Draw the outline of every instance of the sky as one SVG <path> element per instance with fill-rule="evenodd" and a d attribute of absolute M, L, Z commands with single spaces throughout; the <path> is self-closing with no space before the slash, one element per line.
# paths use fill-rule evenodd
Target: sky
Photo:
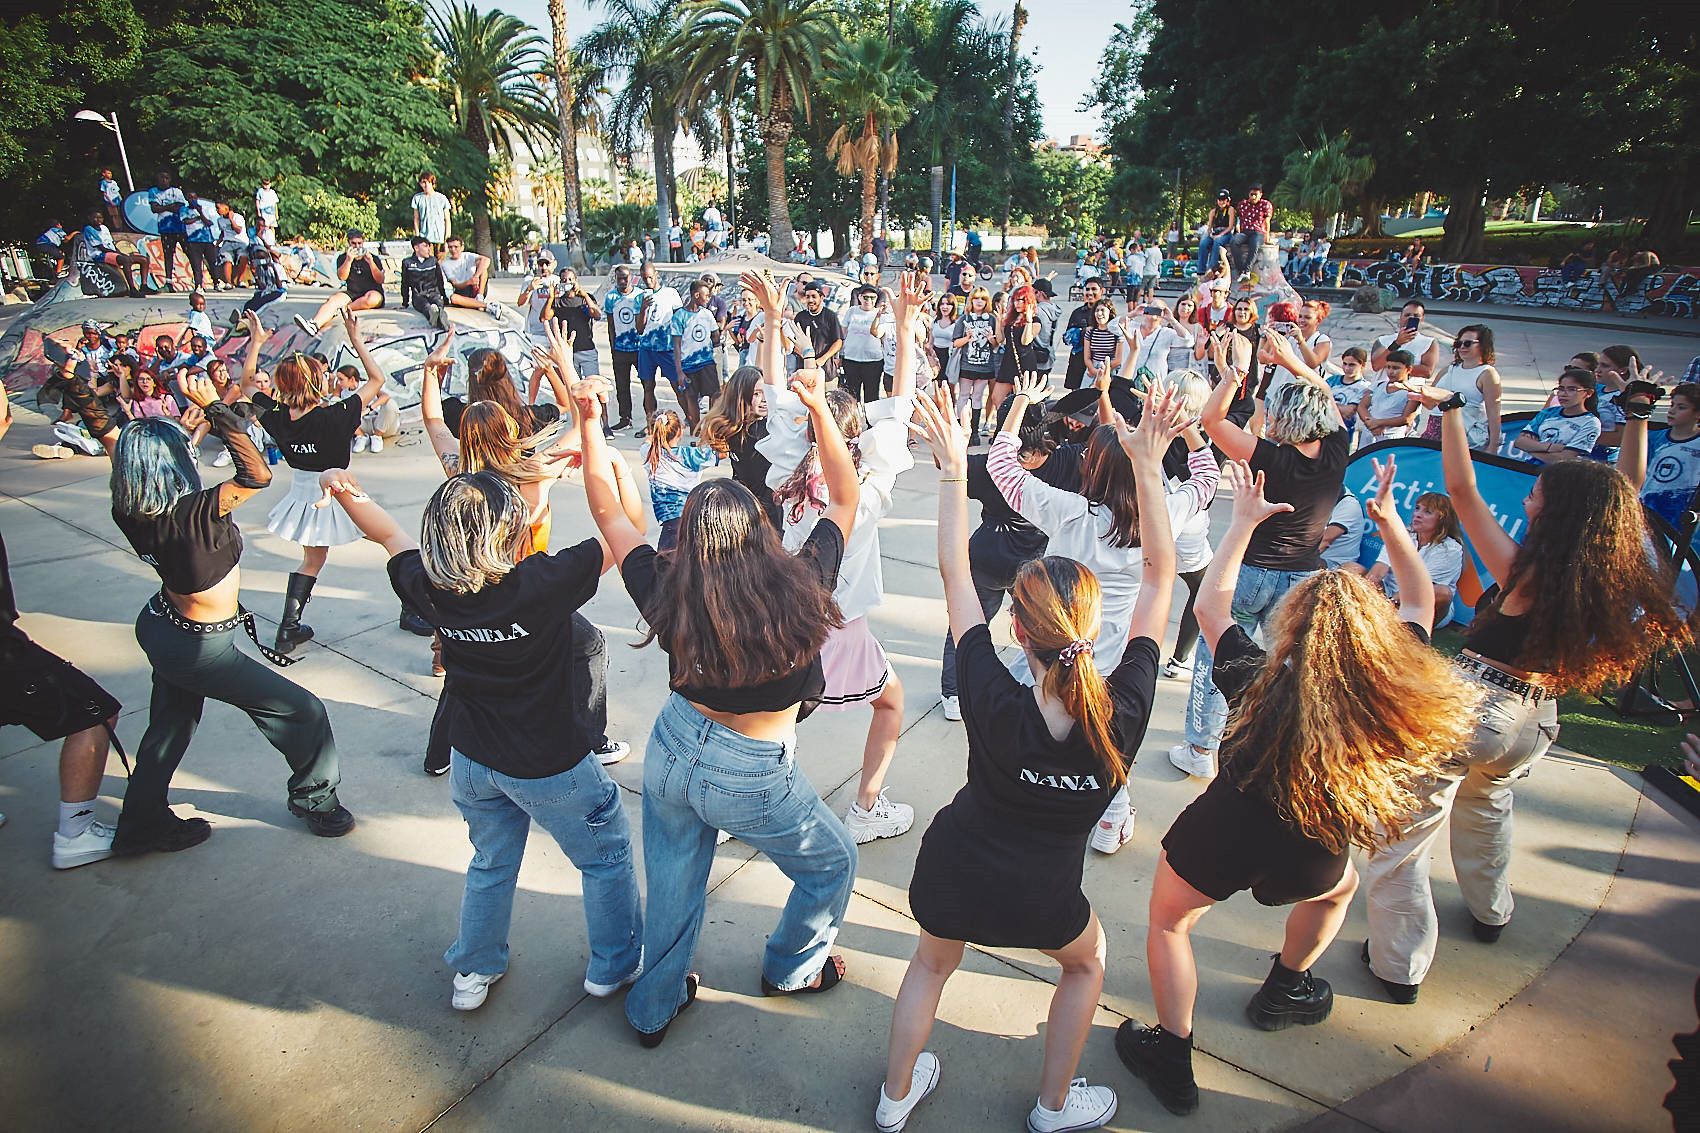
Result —
<path fill-rule="evenodd" d="M 1076 108 L 1093 81 L 1109 29 L 1132 6 L 1122 3 L 1099 4 L 1081 0 L 1026 0 L 1030 16 L 1023 37 L 1023 50 L 1033 52 L 1040 68 L 1036 83 L 1047 135 L 1062 140 L 1073 134 L 1097 132 L 1102 124 L 1096 111 L 1081 111 Z M 548 0 L 502 0 L 490 5 L 516 15 L 548 34 Z M 598 8 L 585 0 L 566 0 L 569 34 L 576 39 L 601 19 Z M 1000 17 L 1007 21 L 1014 2 L 977 0 L 977 5 L 989 19 Z"/>

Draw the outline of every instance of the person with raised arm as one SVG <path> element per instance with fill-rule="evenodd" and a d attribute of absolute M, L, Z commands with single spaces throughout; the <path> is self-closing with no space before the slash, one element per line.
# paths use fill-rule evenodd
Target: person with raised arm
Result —
<path fill-rule="evenodd" d="M 791 382 L 791 391 L 808 412 L 830 503 L 795 555 L 788 553 L 747 487 L 725 477 L 706 480 L 687 495 L 673 554 L 660 558 L 623 505 L 599 423 L 607 388 L 599 379 L 575 384 L 586 494 L 591 513 L 649 630 L 643 644 L 657 642 L 668 656 L 670 696 L 655 722 L 644 762 L 643 839 L 650 916 L 645 928 L 646 968 L 627 995 L 626 1015 L 645 1048 L 660 1046 L 674 1018 L 694 1002 L 700 978 L 690 968 L 704 913 L 717 832 L 722 829 L 765 854 L 794 884 L 779 922 L 767 941 L 759 982 L 764 995 L 785 995 L 828 991 L 844 977 L 844 959 L 830 954 L 852 892 L 857 855 L 854 841 L 795 764 L 796 724 L 818 705 L 826 688 L 820 654 L 829 633 L 844 622 L 833 593 L 847 537 L 857 525 L 861 487 L 854 462 L 822 391 L 820 370 L 804 370 Z"/>
<path fill-rule="evenodd" d="M 1176 819 L 1164 837 L 1150 901 L 1146 954 L 1158 1025 L 1122 1024 L 1115 1037 L 1117 1055 L 1171 1113 L 1190 1114 L 1200 1102 L 1191 1064 L 1198 977 L 1189 934 L 1212 906 L 1248 889 L 1263 906 L 1291 905 L 1282 947 L 1245 1011 L 1253 1025 L 1269 1031 L 1323 1022 L 1332 1011 L 1332 987 L 1311 970 L 1338 933 L 1358 883 L 1349 852 L 1396 836 L 1421 801 L 1411 784 L 1437 769 L 1469 732 L 1479 694 L 1428 645 L 1434 607 L 1434 588 L 1392 501 L 1395 465 L 1375 466 L 1379 491 L 1368 507 L 1388 545 L 1402 600 L 1396 610 L 1374 585 L 1337 569 L 1308 575 L 1293 587 L 1266 626 L 1268 650 L 1258 648 L 1232 611 L 1242 562 L 1259 526 L 1296 508 L 1265 498 L 1266 473 L 1236 459 L 1224 473 L 1234 497 L 1233 519 L 1205 576 L 1195 609 L 1219 686 L 1233 703 L 1232 722 L 1224 740 L 1221 775 Z"/>
<path fill-rule="evenodd" d="M 945 983 L 960 963 L 966 944 L 1040 949 L 1062 966 L 1048 1016 L 1040 1090 L 1026 1127 L 1038 1133 L 1099 1127 L 1117 1112 L 1115 1091 L 1075 1077 L 1102 987 L 1108 942 L 1081 884 L 1085 844 L 1111 795 L 1123 784 L 1149 722 L 1175 571 L 1175 554 L 1161 465 L 1163 454 L 1187 422 L 1165 387 L 1157 386 L 1136 430 L 1122 426 L 1120 436 L 1136 474 L 1140 554 L 1149 580 L 1118 631 L 1114 663 L 1099 664 L 1102 598 L 1095 574 L 1076 560 L 1051 554 L 1022 565 L 1013 588 L 1012 628 L 1035 680 L 1031 688 L 1014 679 L 997 656 L 969 565 L 967 488 L 968 419 L 953 417 L 948 390 L 918 404 L 919 426 L 940 468 L 938 556 L 951 629 L 957 640 L 955 661 L 968 743 L 967 783 L 937 815 L 922 841 L 909 891 L 920 939 L 894 1004 L 887 1071 L 874 1117 L 882 1133 L 897 1133 L 939 1080 L 939 1058 L 925 1048 Z"/>
<path fill-rule="evenodd" d="M 615 560 L 605 543 L 593 536 L 553 554 L 531 552 L 530 508 L 508 476 L 489 468 L 451 475 L 433 494 L 422 515 L 420 540 L 413 539 L 340 468 L 323 473 L 320 484 L 364 534 L 387 551 L 390 584 L 403 602 L 423 612 L 441 639 L 446 680 L 433 729 L 451 749 L 450 790 L 473 844 L 456 939 L 443 956 L 453 971 L 450 1006 L 463 1012 L 479 1008 L 509 965 L 508 932 L 517 880 L 532 822 L 547 830 L 582 875 L 589 958 L 582 985 L 590 995 L 606 999 L 633 982 L 644 968 L 643 923 L 629 828 L 619 789 L 593 756 L 594 737 L 574 713 L 562 725 L 560 702 L 584 699 L 586 674 L 575 652 L 574 622 Z M 621 482 L 609 471 L 614 493 Z"/>
<path fill-rule="evenodd" d="M 1266 625 L 1281 597 L 1300 581 L 1323 569 L 1319 546 L 1344 479 L 1351 438 L 1325 381 L 1303 362 L 1288 336 L 1269 329 L 1260 336 L 1259 363 L 1283 366 L 1298 380 L 1279 386 L 1262 405 L 1263 436 L 1235 420 L 1231 408 L 1237 396 L 1233 380 L 1220 382 L 1204 405 L 1201 422 L 1204 431 L 1228 459 L 1248 462 L 1254 471 L 1264 472 L 1270 500 L 1291 504 L 1255 529 L 1237 578 L 1238 589 L 1233 604 L 1233 618 L 1249 632 Z M 1169 750 L 1170 762 L 1193 777 L 1210 778 L 1216 773 L 1216 752 L 1226 720 L 1226 701 L 1212 681 L 1213 665 L 1207 637 L 1194 665 L 1186 715 L 1185 741 Z M 1228 358 L 1229 345 L 1219 342 L 1212 345 L 1219 368 L 1239 370 L 1239 363 Z"/>
<path fill-rule="evenodd" d="M 214 384 L 202 375 L 180 380 L 191 407 L 180 423 L 168 418 L 146 418 L 125 425 L 114 448 L 111 482 L 113 520 L 140 558 L 154 569 L 163 585 L 136 618 L 136 638 L 153 669 L 153 689 L 147 729 L 138 747 L 112 847 L 116 856 L 183 850 L 208 839 L 212 829 L 204 818 L 179 819 L 168 807 L 169 784 L 195 733 L 207 698 L 242 709 L 290 765 L 287 807 L 316 835 L 338 838 L 353 829 L 356 820 L 338 801 L 339 761 L 327 713 L 316 696 L 239 651 L 235 631 L 243 627 L 272 664 L 283 666 L 292 660 L 258 643 L 253 617 L 239 602 L 242 535 L 231 512 L 271 482 L 271 472 L 246 431 L 246 422 L 220 400 Z M 231 481 L 204 489 L 186 437 L 204 418 L 230 454 L 236 471 Z"/>
<path fill-rule="evenodd" d="M 1469 399 L 1452 390 L 1426 385 L 1410 395 L 1442 414 L 1442 460 L 1446 492 L 1479 561 L 1498 586 L 1477 616 L 1453 666 L 1478 689 L 1482 702 L 1474 733 L 1453 747 L 1447 762 L 1415 787 L 1421 805 L 1408 825 L 1372 854 L 1366 868 L 1370 937 L 1364 953 L 1373 973 L 1394 1002 L 1413 1003 L 1435 957 L 1439 927 L 1429 881 L 1429 863 L 1435 841 L 1449 813 L 1453 863 L 1476 941 L 1494 944 L 1512 919 L 1514 904 L 1508 874 L 1512 851 L 1513 784 L 1529 774 L 1558 734 L 1557 696 L 1570 691 L 1596 692 L 1608 682 L 1633 675 L 1661 649 L 1689 641 L 1688 627 L 1672 603 L 1673 573 L 1650 553 L 1647 526 L 1634 486 L 1620 471 L 1586 459 L 1546 465 L 1522 504 L 1527 526 L 1520 541 L 1507 531 L 1478 490 L 1463 411 Z M 1651 399 L 1637 390 L 1628 428 L 1644 430 Z"/>

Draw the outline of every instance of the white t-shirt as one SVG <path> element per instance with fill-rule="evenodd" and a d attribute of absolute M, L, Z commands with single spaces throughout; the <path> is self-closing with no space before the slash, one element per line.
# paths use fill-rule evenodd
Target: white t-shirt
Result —
<path fill-rule="evenodd" d="M 482 261 L 482 255 L 464 250 L 458 258 L 445 255 L 438 261 L 447 280 L 452 284 L 463 285 L 472 281 Z"/>
<path fill-rule="evenodd" d="M 844 360 L 858 362 L 870 362 L 883 360 L 884 352 L 881 340 L 871 332 L 880 318 L 879 310 L 862 310 L 858 304 L 847 312 L 843 319 L 844 340 L 843 353 Z"/>
<path fill-rule="evenodd" d="M 1566 416 L 1556 407 L 1550 407 L 1537 414 L 1526 429 L 1542 442 L 1558 442 L 1568 449 L 1583 454 L 1589 454 L 1597 443 L 1601 428 L 1600 419 L 1592 413 L 1585 412 L 1572 416 Z M 1512 454 L 1530 462 L 1541 462 L 1541 456 L 1514 449 Z"/>
<path fill-rule="evenodd" d="M 1402 416 L 1411 402 L 1404 388 L 1392 389 L 1385 373 L 1377 375 L 1368 390 L 1370 401 L 1368 412 L 1370 416 L 1383 419 Z M 1402 438 L 1410 434 L 1410 425 L 1395 425 L 1386 427 L 1375 434 L 1378 439 Z"/>
<path fill-rule="evenodd" d="M 1164 257 L 1161 249 L 1154 244 L 1145 250 L 1143 272 L 1146 276 L 1156 276 L 1160 275 Z"/>
<path fill-rule="evenodd" d="M 1364 394 L 1369 391 L 1370 385 L 1364 377 L 1360 376 L 1357 380 L 1349 383 L 1345 382 L 1343 376 L 1332 377 L 1328 379 L 1330 393 L 1344 420 L 1350 421 L 1354 420 L 1355 412 Z"/>
<path fill-rule="evenodd" d="M 1419 547 L 1419 555 L 1434 584 L 1450 588 L 1455 591 L 1463 570 L 1464 548 L 1458 540 L 1447 538 Z M 1398 584 L 1391 570 L 1380 580 L 1384 593 L 1391 599 L 1397 600 L 1399 592 Z M 1435 610 L 1434 628 L 1438 629 L 1451 621 L 1450 607 Z M 1391 563 L 1385 545 L 1377 558 L 1377 563 Z"/>
<path fill-rule="evenodd" d="M 880 341 L 882 350 L 883 373 L 894 376 L 896 367 L 897 334 L 894 315 L 887 310 L 880 313 L 877 324 L 881 331 Z"/>
<path fill-rule="evenodd" d="M 248 236 L 244 217 L 232 209 L 228 216 L 220 215 L 219 220 L 220 237 L 222 242 L 235 245 L 239 244 L 245 246 L 248 242 Z"/>
<path fill-rule="evenodd" d="M 255 209 L 257 216 L 269 222 L 273 227 L 276 223 L 277 217 L 278 194 L 272 189 L 262 186 L 255 191 Z"/>
<path fill-rule="evenodd" d="M 1402 347 L 1395 347 L 1396 334 L 1384 334 L 1375 340 L 1374 347 L 1389 350 L 1402 349 L 1411 354 L 1414 364 L 1421 364 L 1426 353 L 1436 341 L 1430 336 L 1419 333 L 1409 342 Z M 1374 355 L 1374 348 L 1370 354 Z"/>
<path fill-rule="evenodd" d="M 1339 499 L 1329 517 L 1328 527 L 1338 526 L 1343 530 L 1321 554 L 1327 567 L 1334 569 L 1358 560 L 1367 521 L 1361 502 L 1351 492 L 1346 492 Z"/>
<path fill-rule="evenodd" d="M 527 333 L 535 342 L 544 343 L 547 339 L 546 323 L 557 288 L 556 278 L 552 276 L 541 276 L 534 282 L 527 304 Z"/>
<path fill-rule="evenodd" d="M 1465 423 L 1468 442 L 1471 448 L 1480 449 L 1486 446 L 1488 438 L 1488 426 L 1485 408 L 1485 396 L 1478 385 L 1480 374 L 1489 367 L 1485 365 L 1476 367 L 1452 367 L 1434 385 L 1460 394 L 1466 403 L 1460 411 Z"/>
<path fill-rule="evenodd" d="M 1130 378 L 1142 367 L 1150 370 L 1156 380 L 1164 380 L 1168 376 L 1170 351 L 1176 347 L 1190 344 L 1172 328 L 1166 325 L 1161 325 L 1149 335 L 1143 335 L 1136 324 L 1127 324 L 1123 332 L 1129 346 L 1129 361 L 1123 370 Z"/>

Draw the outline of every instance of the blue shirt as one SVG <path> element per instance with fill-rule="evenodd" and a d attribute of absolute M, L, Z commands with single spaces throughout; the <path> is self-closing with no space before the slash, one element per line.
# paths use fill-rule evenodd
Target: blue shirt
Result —
<path fill-rule="evenodd" d="M 681 370 L 688 372 L 715 364 L 713 336 L 718 327 L 718 322 L 713 313 L 706 306 L 693 311 L 682 307 L 674 313 L 670 322 L 670 334 L 678 343 Z"/>
<path fill-rule="evenodd" d="M 1641 493 L 1643 503 L 1675 527 L 1680 527 L 1680 519 L 1700 485 L 1700 435 L 1684 441 L 1672 441 L 1667 430 L 1649 436 L 1646 474 Z"/>
<path fill-rule="evenodd" d="M 99 190 L 103 199 L 109 204 L 117 205 L 121 200 L 121 192 L 117 182 L 107 178 L 102 178 L 99 182 Z"/>
<path fill-rule="evenodd" d="M 665 285 L 653 291 L 645 293 L 649 306 L 644 329 L 639 339 L 639 349 L 671 355 L 672 351 L 671 319 L 682 303 L 676 289 Z"/>
<path fill-rule="evenodd" d="M 613 330 L 613 350 L 636 352 L 639 347 L 639 337 L 635 328 L 638 308 L 646 292 L 642 289 L 634 287 L 631 291 L 623 294 L 616 290 L 610 290 L 604 297 L 603 308 Z"/>
<path fill-rule="evenodd" d="M 218 231 L 216 208 L 209 202 L 198 199 L 193 203 L 186 202 L 179 210 L 179 219 L 188 241 L 199 243 L 212 243 L 217 241 Z"/>
<path fill-rule="evenodd" d="M 90 251 L 116 251 L 109 229 L 104 225 L 99 226 L 87 225 L 82 229 L 82 235 L 86 249 Z"/>
<path fill-rule="evenodd" d="M 183 235 L 184 229 L 179 213 L 186 203 L 186 199 L 175 185 L 162 190 L 156 186 L 147 191 L 150 204 L 162 201 L 167 204 L 175 206 L 175 211 L 153 214 L 157 219 L 157 226 L 161 234 Z"/>

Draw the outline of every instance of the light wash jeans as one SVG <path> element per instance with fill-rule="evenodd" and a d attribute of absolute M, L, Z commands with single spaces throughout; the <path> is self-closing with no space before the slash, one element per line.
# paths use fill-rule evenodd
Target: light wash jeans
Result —
<path fill-rule="evenodd" d="M 1443 822 L 1451 812 L 1451 850 L 1458 884 L 1475 919 L 1487 925 L 1504 925 L 1512 919 L 1513 901 L 1507 876 L 1513 839 L 1513 782 L 1526 776 L 1551 746 L 1558 732 L 1556 700 L 1535 701 L 1478 680 L 1486 695 L 1470 747 L 1416 793 L 1425 799 L 1404 837 L 1370 855 L 1365 871 L 1370 937 L 1371 968 L 1380 978 L 1403 984 L 1420 984 L 1432 963 L 1438 939 L 1438 924 L 1430 881 L 1431 854 Z"/>
<path fill-rule="evenodd" d="M 1198 749 L 1217 750 L 1226 723 L 1227 707 L 1225 698 L 1215 686 L 1213 678 L 1213 656 L 1208 640 L 1202 637 L 1198 641 L 1186 711 L 1185 738 Z M 1254 633 L 1266 623 L 1281 598 L 1298 582 L 1317 572 L 1313 571 L 1282 571 L 1242 565 L 1231 606 L 1232 618 L 1249 633 Z"/>
<path fill-rule="evenodd" d="M 591 956 L 585 978 L 595 983 L 612 984 L 629 975 L 640 962 L 643 922 L 628 821 L 616 786 L 594 756 L 588 756 L 567 772 L 534 780 L 506 776 L 451 750 L 451 798 L 464 816 L 475 852 L 468 868 L 457 939 L 443 957 L 459 973 L 502 974 L 508 967 L 508 935 L 515 889 L 531 821 L 535 821 L 552 836 L 583 876 L 583 899 Z"/>
<path fill-rule="evenodd" d="M 841 821 L 826 806 L 794 761 L 794 744 L 751 739 L 704 717 L 681 696 L 672 694 L 657 718 L 647 746 L 644 772 L 643 841 L 649 910 L 645 933 L 646 970 L 626 996 L 626 1014 L 633 1027 L 647 1035 L 666 1026 L 686 1000 L 686 983 L 705 912 L 707 882 L 714 855 L 717 830 L 723 829 L 767 856 L 794 884 L 778 924 L 768 938 L 761 970 L 767 981 L 784 990 L 794 990 L 811 982 L 823 967 L 849 904 L 857 861 L 856 845 Z"/>

